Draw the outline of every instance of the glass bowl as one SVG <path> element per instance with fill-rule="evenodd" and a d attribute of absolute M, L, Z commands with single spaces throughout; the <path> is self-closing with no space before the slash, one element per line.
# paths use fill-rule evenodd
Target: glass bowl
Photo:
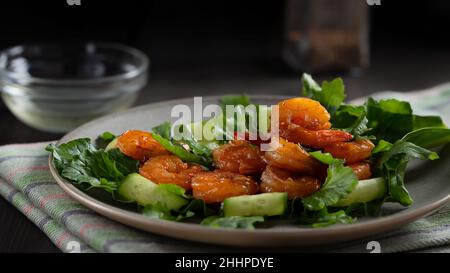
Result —
<path fill-rule="evenodd" d="M 136 101 L 139 91 L 147 84 L 147 74 L 149 62 L 145 54 L 138 50 L 127 46 L 111 43 L 100 43 L 94 42 L 75 44 L 40 44 L 22 45 L 10 48 L 0 52 L 0 89 L 2 97 L 6 105 L 16 117 L 28 125 L 37 129 L 49 132 L 66 132 L 94 118 L 130 107 Z"/>

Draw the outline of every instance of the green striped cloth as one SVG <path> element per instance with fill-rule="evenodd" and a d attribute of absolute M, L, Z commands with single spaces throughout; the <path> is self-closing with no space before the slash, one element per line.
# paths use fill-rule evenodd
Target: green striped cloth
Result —
<path fill-rule="evenodd" d="M 168 238 L 139 231 L 107 219 L 86 208 L 69 197 L 56 183 L 49 170 L 48 163 L 48 154 L 44 149 L 48 143 L 35 143 L 31 144 L 14 144 L 0 147 L 0 193 L 5 199 L 16 207 L 40 228 L 54 243 L 57 247 L 66 252 L 78 251 L 83 252 L 180 252 L 214 250 L 214 246 L 206 248 L 202 245 Z"/>
<path fill-rule="evenodd" d="M 70 198 L 65 192 L 60 189 L 50 174 L 48 164 L 48 154 L 43 148 L 49 143 L 34 143 L 30 144 L 15 144 L 0 147 L 0 193 L 6 201 L 10 202 L 40 228 L 58 248 L 65 252 L 191 252 L 243 251 L 240 249 L 202 244 L 179 240 L 144 232 L 136 230 L 105 218 L 86 208 Z M 369 252 L 366 248 L 368 241 L 376 241 L 380 243 L 382 252 L 420 251 L 427 252 L 450 252 L 450 206 L 430 216 L 410 224 L 400 229 L 374 237 L 332 246 L 327 246 L 327 250 L 335 252 Z M 407 98 L 421 114 L 441 114 L 450 125 L 450 86 L 446 85 L 415 93 L 414 96 L 391 92 L 376 94 L 377 98 L 387 97 Z M 300 249 L 275 249 L 271 248 L 270 251 L 296 251 Z M 261 252 L 265 249 L 256 249 Z"/>

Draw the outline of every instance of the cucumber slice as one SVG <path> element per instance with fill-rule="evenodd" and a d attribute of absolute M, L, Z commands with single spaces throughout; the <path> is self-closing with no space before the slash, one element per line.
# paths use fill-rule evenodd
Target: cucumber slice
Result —
<path fill-rule="evenodd" d="M 118 138 L 117 137 L 114 139 L 106 146 L 105 151 L 108 151 L 113 149 L 117 147 Z"/>
<path fill-rule="evenodd" d="M 144 177 L 137 173 L 133 173 L 125 177 L 118 190 L 119 194 L 127 199 L 134 201 L 143 206 L 147 205 L 160 203 L 165 205 L 168 209 L 176 210 L 188 204 L 188 200 L 167 190 L 165 187 L 159 187 L 159 185 Z M 172 185 L 176 187 L 176 185 Z"/>
<path fill-rule="evenodd" d="M 288 195 L 284 192 L 282 193 L 276 192 L 272 193 L 265 193 L 254 195 L 246 195 L 226 198 L 223 202 L 223 211 L 225 217 L 234 216 L 271 216 L 280 215 L 284 214 L 287 209 Z"/>
<path fill-rule="evenodd" d="M 334 207 L 343 207 L 348 206 L 354 203 L 362 203 L 369 202 L 382 197 L 386 194 L 387 188 L 386 181 L 382 178 L 378 177 L 380 178 L 376 178 L 364 180 L 360 180 L 354 190 L 344 198 L 339 201 Z"/>

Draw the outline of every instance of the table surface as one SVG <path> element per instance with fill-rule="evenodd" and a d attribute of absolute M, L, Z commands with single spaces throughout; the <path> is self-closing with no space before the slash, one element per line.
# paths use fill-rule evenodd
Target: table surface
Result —
<path fill-rule="evenodd" d="M 196 95 L 210 95 L 230 93 L 269 94 L 298 95 L 300 91 L 300 82 L 297 74 L 292 72 L 279 60 L 265 60 L 240 63 L 233 62 L 216 64 L 209 62 L 165 64 L 161 64 L 153 68 L 148 86 L 144 89 L 136 104 L 140 104 Z M 329 79 L 339 75 L 343 77 L 349 99 L 368 95 L 374 92 L 385 90 L 407 91 L 421 89 L 445 82 L 450 81 L 450 52 L 441 50 L 433 51 L 404 47 L 397 49 L 388 46 L 381 50 L 373 49 L 371 66 L 367 70 L 351 73 L 331 73 L 319 76 L 318 80 Z M 0 252 L 60 252 L 49 239 L 29 220 L 4 199 L 0 198 Z M 9 111 L 1 101 L 0 104 L 0 146 L 5 144 L 56 140 L 62 135 L 40 132 L 30 128 L 18 121 Z"/>

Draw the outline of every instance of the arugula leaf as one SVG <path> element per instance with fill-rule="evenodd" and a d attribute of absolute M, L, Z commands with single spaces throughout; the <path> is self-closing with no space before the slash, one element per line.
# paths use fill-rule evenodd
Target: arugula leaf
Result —
<path fill-rule="evenodd" d="M 230 135 L 227 135 L 227 126 L 230 124 L 234 124 L 233 132 L 244 132 L 252 125 L 258 127 L 258 122 L 259 118 L 258 113 L 258 105 L 252 104 L 248 96 L 242 95 L 239 96 L 232 95 L 228 96 L 223 96 L 220 100 L 220 105 L 222 109 L 222 114 L 217 119 L 222 119 L 223 125 L 222 129 L 224 132 L 224 137 L 230 137 Z M 227 106 L 235 106 L 233 110 L 235 111 L 234 115 L 228 115 L 226 110 Z M 247 111 L 246 106 L 255 106 L 255 112 L 251 112 Z M 250 124 L 251 116 L 253 117 L 257 124 Z M 242 120 L 243 124 L 238 121 L 238 117 L 244 118 L 246 119 Z M 221 129 L 217 128 L 218 132 Z"/>
<path fill-rule="evenodd" d="M 331 118 L 332 123 L 334 128 L 342 129 L 350 133 L 355 136 L 360 136 L 365 135 L 369 132 L 375 136 L 377 140 L 384 139 L 389 142 L 393 142 L 399 139 L 411 131 L 427 127 L 433 127 L 446 128 L 441 118 L 437 116 L 425 116 L 413 115 L 411 107 L 408 102 L 400 101 L 393 99 L 376 101 L 370 97 L 364 106 L 341 105 Z"/>
<path fill-rule="evenodd" d="M 174 211 L 167 208 L 168 207 L 163 204 L 159 203 L 151 205 L 147 205 L 143 208 L 141 212 L 144 216 L 155 219 L 160 219 L 172 221 L 179 221 L 193 216 L 194 214 L 195 213 L 189 210 L 183 213 Z"/>
<path fill-rule="evenodd" d="M 326 81 L 323 82 L 321 87 L 312 79 L 311 75 L 304 73 L 302 77 L 303 92 L 303 96 L 308 97 L 320 102 L 332 115 L 336 111 L 345 99 L 345 88 L 342 78 L 336 78 L 330 82 Z"/>
<path fill-rule="evenodd" d="M 320 228 L 340 223 L 345 224 L 353 223 L 357 219 L 355 219 L 348 215 L 346 213 L 344 210 L 339 210 L 334 212 L 330 212 L 325 208 L 318 211 L 306 211 L 300 216 L 299 220 L 301 224 L 305 224 L 309 225 L 314 228 Z"/>
<path fill-rule="evenodd" d="M 315 152 L 310 152 L 309 154 L 322 163 L 329 165 L 336 163 L 336 164 L 343 163 L 343 160 L 334 158 L 330 153 L 325 153 L 321 151 L 313 151 Z"/>
<path fill-rule="evenodd" d="M 116 137 L 115 135 L 110 132 L 107 131 L 103 133 L 98 137 L 100 138 L 104 141 L 108 143 L 115 139 Z"/>
<path fill-rule="evenodd" d="M 341 105 L 331 118 L 332 123 L 334 128 L 341 129 L 350 133 L 355 136 L 360 136 L 366 133 L 371 130 L 367 126 L 368 122 L 367 113 L 364 106 Z"/>
<path fill-rule="evenodd" d="M 116 136 L 110 132 L 106 131 L 97 137 L 95 141 L 95 145 L 99 148 L 106 148 L 107 145 L 116 138 Z"/>
<path fill-rule="evenodd" d="M 102 150 L 98 150 L 93 146 L 88 138 L 73 140 L 58 146 L 51 144 L 46 147 L 46 150 L 52 152 L 53 156 L 53 161 L 61 176 L 74 182 L 82 186 L 88 185 L 88 189 L 93 187 L 98 188 L 102 188 L 112 194 L 117 189 L 118 185 L 123 178 L 128 174 L 137 171 L 139 162 L 135 160 L 126 157 L 116 150 L 112 150 L 108 152 Z"/>
<path fill-rule="evenodd" d="M 337 204 L 339 200 L 348 195 L 356 187 L 358 180 L 353 170 L 349 167 L 345 167 L 342 160 L 335 159 L 329 154 L 317 151 L 309 154 L 323 163 L 328 164 L 327 177 L 320 190 L 307 197 L 302 199 L 303 204 L 307 210 L 319 211 L 329 206 Z"/>
<path fill-rule="evenodd" d="M 160 135 L 164 138 L 169 139 L 171 138 L 171 126 L 170 122 L 165 122 L 161 124 L 152 128 L 152 132 L 153 132 Z"/>
<path fill-rule="evenodd" d="M 325 104 L 324 106 L 328 109 L 331 109 L 330 113 L 332 114 L 341 104 L 344 100 L 346 96 L 345 93 L 345 87 L 342 79 L 341 78 L 337 78 L 330 81 L 332 82 L 324 81 L 322 84 L 322 92 L 319 97 Z"/>
<path fill-rule="evenodd" d="M 386 201 L 390 198 L 387 195 L 386 197 L 378 199 L 365 203 L 356 203 L 352 204 L 346 208 L 345 212 L 348 214 L 366 216 L 372 217 L 379 216 L 380 212 L 381 212 L 381 208 L 385 201 Z"/>
<path fill-rule="evenodd" d="M 380 140 L 377 144 L 372 151 L 372 156 L 379 153 L 384 152 L 385 152 L 391 149 L 393 144 L 389 142 L 384 140 Z"/>
<path fill-rule="evenodd" d="M 250 217 L 239 216 L 221 217 L 215 216 L 211 216 L 204 219 L 200 224 L 203 225 L 215 228 L 225 228 L 242 229 L 246 229 L 250 230 L 255 229 L 254 224 L 258 222 L 264 222 L 264 217 L 260 216 L 248 216 Z"/>
<path fill-rule="evenodd" d="M 153 138 L 162 145 L 162 146 L 173 154 L 179 157 L 179 158 L 185 162 L 194 163 L 209 167 L 211 166 L 212 162 L 200 156 L 190 152 L 181 146 L 174 143 L 158 134 L 154 133 L 152 133 Z"/>
<path fill-rule="evenodd" d="M 138 172 L 139 168 L 139 161 L 131 158 L 122 153 L 118 148 L 114 148 L 116 149 L 112 149 L 107 152 L 113 161 L 115 161 L 118 170 L 123 174 L 128 174 Z"/>
<path fill-rule="evenodd" d="M 426 149 L 444 144 L 450 141 L 450 129 L 435 127 L 430 128 L 422 128 L 411 132 L 405 135 L 402 139 L 397 141 L 393 144 L 384 140 L 380 140 L 372 152 L 372 157 L 378 158 L 378 168 L 388 183 L 388 192 L 390 197 L 389 201 L 395 201 L 405 206 L 410 206 L 413 202 L 404 184 L 404 177 L 406 168 L 409 161 L 413 158 L 426 159 L 433 160 L 438 159 L 438 155 L 434 152 L 430 151 Z"/>
<path fill-rule="evenodd" d="M 180 211 L 183 214 L 187 214 L 198 215 L 202 217 L 207 217 L 212 215 L 216 212 L 215 211 L 207 206 L 205 202 L 201 199 L 192 199 L 189 204 Z"/>
<path fill-rule="evenodd" d="M 388 163 L 388 161 L 398 155 L 406 155 L 410 159 L 414 158 L 434 160 L 439 158 L 437 153 L 426 149 L 415 144 L 411 142 L 408 142 L 404 140 L 399 140 L 393 144 L 391 148 L 383 154 L 378 164 L 381 165 Z"/>
<path fill-rule="evenodd" d="M 215 148 L 220 145 L 216 141 L 198 140 L 194 139 L 193 133 L 190 131 L 194 130 L 188 126 L 183 126 L 182 128 L 184 132 L 184 130 L 188 130 L 190 136 L 188 138 L 184 138 L 180 141 L 174 142 L 174 144 L 181 144 L 181 145 L 185 144 L 189 146 L 191 152 L 196 155 L 203 158 L 207 162 L 212 162 L 212 151 L 211 147 Z M 151 129 L 153 132 L 168 140 L 172 139 L 170 138 L 171 131 L 171 126 L 169 122 L 165 122 Z M 192 124 L 193 127 L 197 125 Z"/>
<path fill-rule="evenodd" d="M 414 115 L 413 118 L 413 129 L 416 130 L 427 127 L 433 127 L 446 128 L 446 126 L 442 120 L 442 118 L 438 116 L 422 116 Z"/>
<path fill-rule="evenodd" d="M 405 135 L 402 139 L 404 141 L 411 142 L 419 146 L 426 148 L 430 148 L 439 146 L 450 142 L 450 128 L 432 127 L 427 128 L 422 128 L 411 132 Z"/>
<path fill-rule="evenodd" d="M 303 95 L 310 98 L 314 98 L 317 92 L 318 93 L 322 91 L 322 90 L 318 83 L 314 80 L 310 74 L 304 73 L 303 72 L 302 79 L 303 91 Z"/>
<path fill-rule="evenodd" d="M 209 144 L 202 141 L 198 141 L 194 139 L 183 139 L 182 142 L 186 143 L 192 151 L 193 153 L 197 155 L 205 158 L 209 160 L 212 160 L 212 149 L 210 149 Z"/>
<path fill-rule="evenodd" d="M 413 118 L 411 106 L 408 102 L 400 101 L 392 99 L 376 101 L 370 97 L 366 102 L 365 106 L 367 110 L 367 118 L 368 120 L 367 127 L 371 129 L 370 133 L 375 136 L 377 140 L 383 139 L 389 142 L 394 142 L 402 138 L 404 135 L 413 130 Z"/>
<path fill-rule="evenodd" d="M 167 208 L 168 207 L 160 203 L 156 203 L 158 204 L 147 205 L 143 208 L 141 212 L 144 216 L 155 219 L 160 219 L 173 221 L 177 221 L 182 219 L 182 216 L 179 217 L 172 214 L 171 210 Z"/>
<path fill-rule="evenodd" d="M 234 105 L 234 106 L 238 105 L 247 106 L 251 104 L 249 97 L 245 95 L 225 95 L 227 96 L 222 96 L 220 100 L 220 106 L 224 109 L 225 106 L 228 105 Z"/>
<path fill-rule="evenodd" d="M 402 140 L 399 140 L 392 145 L 390 149 L 381 154 L 381 156 L 378 165 L 381 171 L 383 178 L 387 181 L 388 187 L 389 200 L 398 202 L 405 206 L 412 205 L 413 201 L 404 184 L 404 177 L 407 165 L 410 159 L 414 158 L 434 160 L 439 158 L 437 153 L 428 150 L 413 143 Z"/>

